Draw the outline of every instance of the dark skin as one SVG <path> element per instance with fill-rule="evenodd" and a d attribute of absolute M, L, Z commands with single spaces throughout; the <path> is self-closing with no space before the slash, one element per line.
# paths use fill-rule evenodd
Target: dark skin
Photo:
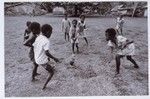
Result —
<path fill-rule="evenodd" d="M 43 91 L 45 89 L 49 81 L 50 81 L 54 74 L 54 71 L 52 67 L 48 64 L 45 65 L 47 65 L 46 69 L 49 73 L 49 76 L 46 81 L 43 87 Z M 48 57 L 53 59 L 54 61 L 58 63 L 59 61 L 60 63 L 59 59 L 50 54 L 49 50 L 46 50 L 45 53 Z M 49 31 L 43 35 L 46 36 L 48 38 L 52 37 L 51 36 L 52 31 Z"/>
<path fill-rule="evenodd" d="M 138 65 L 132 57 L 131 55 L 119 55 L 118 53 L 115 57 L 116 65 L 116 74 L 119 74 L 120 72 L 120 70 L 121 58 L 126 57 L 127 59 L 128 60 L 132 63 L 134 64 L 134 68 L 139 68 L 139 66 Z M 121 49 L 122 50 L 128 46 L 130 44 L 134 42 L 132 41 L 127 40 L 126 42 L 127 43 L 122 46 L 117 46 L 119 45 L 115 42 L 117 42 L 117 38 L 115 37 L 110 40 L 115 44 L 117 49 Z M 113 52 L 114 48 L 112 46 L 111 48 L 111 52 Z"/>
<path fill-rule="evenodd" d="M 74 42 L 72 44 L 72 49 L 73 53 L 75 53 L 74 49 L 75 45 L 77 49 L 77 53 L 79 53 L 79 48 L 78 43 L 75 43 L 75 42 L 77 38 L 73 37 L 73 34 L 72 37 L 70 38 L 72 38 Z M 72 22 L 72 23 L 75 29 L 77 26 L 76 27 L 77 23 L 77 22 Z M 75 35 L 75 34 L 74 33 L 74 35 Z"/>
<path fill-rule="evenodd" d="M 32 41 L 33 43 L 36 37 L 35 38 L 35 34 L 39 34 L 40 32 L 41 31 L 37 29 L 33 29 L 32 32 L 31 34 L 30 32 L 29 38 L 26 40 L 25 40 L 23 44 L 26 46 L 31 47 L 33 47 L 31 43 Z M 35 77 L 36 76 L 41 74 L 37 73 L 38 64 L 35 62 L 33 62 L 34 67 L 32 73 L 32 81 L 35 81 L 36 80 Z"/>
<path fill-rule="evenodd" d="M 24 42 L 27 38 L 28 40 L 29 35 L 31 32 L 30 28 L 31 22 L 29 20 L 26 24 L 27 28 L 25 31 L 24 36 Z"/>

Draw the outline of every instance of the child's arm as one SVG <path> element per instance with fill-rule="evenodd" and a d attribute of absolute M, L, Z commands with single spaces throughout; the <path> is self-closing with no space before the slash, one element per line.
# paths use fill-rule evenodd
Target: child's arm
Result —
<path fill-rule="evenodd" d="M 55 62 L 59 62 L 59 60 L 52 55 L 51 55 L 49 51 L 50 43 L 48 40 L 43 46 L 44 51 L 45 49 L 45 54 L 50 58 L 52 58 Z"/>
<path fill-rule="evenodd" d="M 27 33 L 25 29 L 24 36 L 24 42 L 26 38 L 27 36 L 26 35 Z"/>
<path fill-rule="evenodd" d="M 71 27 L 71 24 L 69 20 L 68 21 L 69 23 L 69 27 Z"/>
<path fill-rule="evenodd" d="M 84 29 L 88 28 L 86 27 L 86 23 L 84 21 Z"/>
<path fill-rule="evenodd" d="M 45 53 L 48 57 L 52 58 L 55 62 L 59 62 L 58 58 L 57 58 L 50 54 L 49 50 L 46 50 Z"/>
<path fill-rule="evenodd" d="M 34 38 L 34 35 L 31 33 L 30 32 L 29 38 L 22 43 L 26 46 L 32 47 L 32 46 L 30 42 L 32 42 Z"/>
<path fill-rule="evenodd" d="M 107 45 L 109 46 L 111 53 L 113 53 L 114 49 L 114 47 L 111 41 L 109 40 Z"/>

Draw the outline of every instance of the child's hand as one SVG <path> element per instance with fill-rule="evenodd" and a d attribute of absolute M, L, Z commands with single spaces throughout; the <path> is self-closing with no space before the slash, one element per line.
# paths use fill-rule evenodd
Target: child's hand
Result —
<path fill-rule="evenodd" d="M 59 59 L 55 58 L 54 60 L 56 63 L 60 63 Z"/>

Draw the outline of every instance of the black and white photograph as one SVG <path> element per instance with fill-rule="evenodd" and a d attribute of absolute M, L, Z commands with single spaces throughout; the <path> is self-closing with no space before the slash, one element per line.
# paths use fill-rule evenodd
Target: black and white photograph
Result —
<path fill-rule="evenodd" d="M 148 1 L 94 1 L 90 2 L 86 1 L 82 2 L 76 1 L 65 1 L 58 2 L 52 1 L 30 2 L 31 1 L 23 2 L 4 2 L 4 58 L 4 73 L 5 77 L 4 82 L 5 97 L 67 97 L 90 96 L 148 96 L 149 94 L 148 48 Z"/>

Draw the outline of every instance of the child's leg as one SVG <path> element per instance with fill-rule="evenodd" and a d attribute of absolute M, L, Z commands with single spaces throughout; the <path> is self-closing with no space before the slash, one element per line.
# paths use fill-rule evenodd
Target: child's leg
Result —
<path fill-rule="evenodd" d="M 115 59 L 116 61 L 116 70 L 117 74 L 119 74 L 120 68 L 120 63 L 122 62 L 120 62 L 122 57 L 124 56 L 118 55 L 117 54 Z"/>
<path fill-rule="evenodd" d="M 46 66 L 45 70 L 46 69 L 49 73 L 49 76 L 43 87 L 43 89 L 45 89 L 49 81 L 50 81 L 54 74 L 54 70 L 51 66 L 51 65 L 47 63 Z"/>
<path fill-rule="evenodd" d="M 85 40 L 88 46 L 88 41 L 86 37 L 83 37 Z"/>
<path fill-rule="evenodd" d="M 72 45 L 72 49 L 73 53 L 75 53 L 74 49 L 75 43 L 73 41 Z"/>
<path fill-rule="evenodd" d="M 116 29 L 117 34 L 119 35 L 120 33 L 119 34 L 119 29 Z"/>
<path fill-rule="evenodd" d="M 65 31 L 65 41 L 66 39 L 67 33 Z"/>
<path fill-rule="evenodd" d="M 77 53 L 79 53 L 79 48 L 78 43 L 76 43 Z"/>
<path fill-rule="evenodd" d="M 136 62 L 135 62 L 131 56 L 126 56 L 127 60 L 128 60 L 133 63 L 135 68 L 139 68 L 139 67 Z"/>
<path fill-rule="evenodd" d="M 67 33 L 67 36 L 69 42 L 70 36 L 69 38 L 69 33 Z"/>
<path fill-rule="evenodd" d="M 39 75 L 41 75 L 37 73 L 38 64 L 37 64 L 34 62 L 33 61 L 34 67 L 32 73 L 32 81 L 36 80 L 35 79 L 35 76 Z"/>

